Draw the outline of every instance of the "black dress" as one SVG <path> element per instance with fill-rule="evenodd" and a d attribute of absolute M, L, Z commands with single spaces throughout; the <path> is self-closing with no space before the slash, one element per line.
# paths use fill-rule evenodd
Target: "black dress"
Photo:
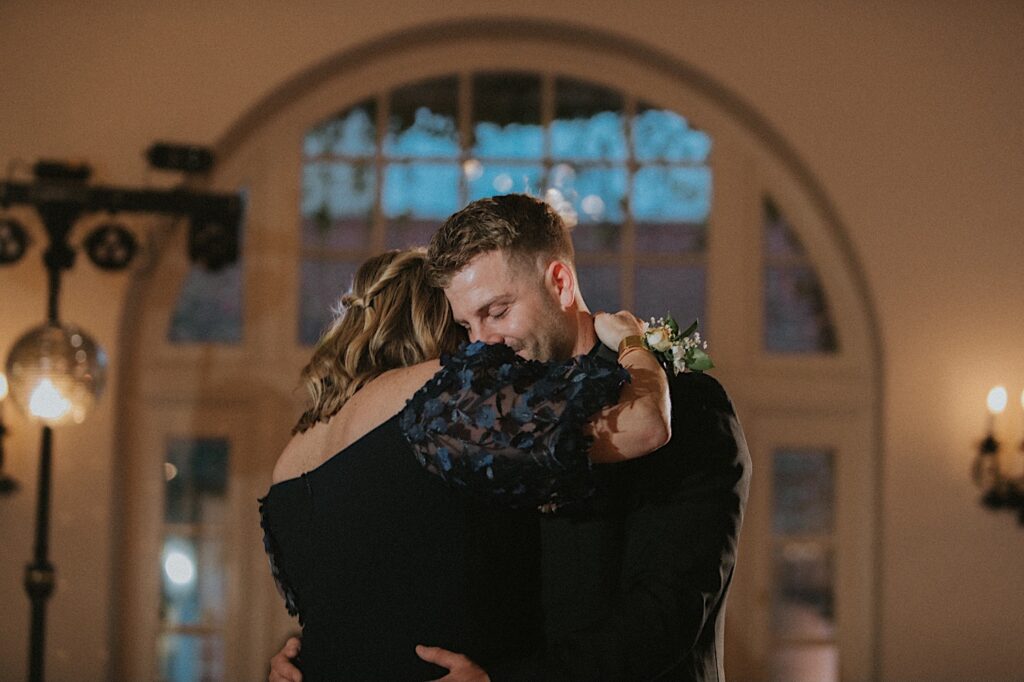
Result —
<path fill-rule="evenodd" d="M 423 680 L 441 677 L 445 671 L 416 657 L 416 644 L 436 645 L 462 653 L 484 666 L 524 655 L 542 646 L 540 547 L 536 508 L 549 509 L 583 500 L 594 491 L 582 425 L 591 414 L 615 401 L 626 374 L 618 365 L 589 355 L 558 364 L 522 361 L 507 346 L 475 343 L 442 360 L 442 369 L 395 415 L 309 473 L 274 485 L 260 502 L 264 539 L 274 575 L 290 609 L 304 627 L 300 665 L 306 680 Z"/>

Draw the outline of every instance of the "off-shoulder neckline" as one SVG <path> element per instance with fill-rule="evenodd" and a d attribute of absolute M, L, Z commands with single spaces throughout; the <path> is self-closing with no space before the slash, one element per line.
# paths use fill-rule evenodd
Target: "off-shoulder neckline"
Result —
<path fill-rule="evenodd" d="M 276 488 L 281 488 L 298 483 L 307 477 L 316 473 L 330 464 L 344 454 L 395 420 L 400 418 L 407 406 L 407 402 L 406 406 L 344 447 L 313 468 L 299 475 L 270 484 L 267 495 Z M 606 347 L 599 341 L 588 353 L 574 356 L 565 360 L 544 362 L 536 360 L 529 360 L 516 356 L 525 362 L 535 362 L 543 364 L 562 365 L 587 357 L 601 357 L 601 349 Z M 467 348 L 478 344 L 483 347 L 492 346 L 503 346 L 512 350 L 507 345 L 502 343 L 488 344 L 479 341 L 461 347 L 458 352 L 449 357 L 451 359 L 463 357 Z M 441 367 L 435 376 L 444 370 L 446 364 L 442 358 Z"/>
<path fill-rule="evenodd" d="M 342 448 L 338 451 L 313 468 L 299 475 L 276 482 L 271 484 L 268 492 L 276 488 L 296 483 L 301 481 L 306 477 L 313 475 L 320 471 L 344 454 L 392 422 L 398 419 L 404 409 L 398 412 L 360 436 L 351 443 Z"/>

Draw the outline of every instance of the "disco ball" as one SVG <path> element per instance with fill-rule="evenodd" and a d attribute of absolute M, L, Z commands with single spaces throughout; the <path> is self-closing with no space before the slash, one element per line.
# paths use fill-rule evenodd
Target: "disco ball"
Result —
<path fill-rule="evenodd" d="M 107 354 L 86 332 L 72 326 L 47 323 L 30 330 L 16 341 L 7 359 L 6 368 L 12 400 L 28 417 L 52 426 L 82 422 L 95 404 L 103 390 L 106 378 Z"/>

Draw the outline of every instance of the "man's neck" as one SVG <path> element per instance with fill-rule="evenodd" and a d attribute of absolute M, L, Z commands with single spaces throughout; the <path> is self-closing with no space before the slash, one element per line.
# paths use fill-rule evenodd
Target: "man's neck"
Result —
<path fill-rule="evenodd" d="M 588 311 L 580 310 L 575 313 L 576 336 L 576 340 L 573 352 L 573 356 L 586 355 L 592 350 L 598 339 L 594 327 L 594 318 Z"/>

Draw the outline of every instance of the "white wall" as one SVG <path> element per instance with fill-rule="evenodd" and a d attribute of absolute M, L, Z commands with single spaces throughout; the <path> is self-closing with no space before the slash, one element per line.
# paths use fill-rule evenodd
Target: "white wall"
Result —
<path fill-rule="evenodd" d="M 0 19 L 0 164 L 44 157 L 81 158 L 93 164 L 99 181 L 137 185 L 147 180 L 142 152 L 155 138 L 214 144 L 248 109 L 283 82 L 329 56 L 392 32 L 439 20 L 491 16 L 529 17 L 588 26 L 620 34 L 697 67 L 755 107 L 796 149 L 834 201 L 864 268 L 878 314 L 885 350 L 882 670 L 892 680 L 1019 679 L 1019 614 L 1024 612 L 1024 530 L 1008 516 L 979 509 L 967 477 L 973 447 L 984 426 L 983 402 L 989 386 L 1006 382 L 1017 395 L 1024 386 L 1024 232 L 1024 40 L 1024 7 L 1018 2 L 872 1 L 756 3 L 649 0 L 638 3 L 462 0 L 431 4 L 400 0 L 376 3 L 300 2 L 222 3 L 177 11 L 172 3 L 6 1 Z M 52 552 L 61 582 L 50 607 L 49 664 L 52 679 L 103 680 L 112 620 L 116 396 L 111 393 L 89 423 L 57 432 Z M 0 680 L 23 678 L 29 607 L 21 589 L 23 566 L 30 556 L 38 434 L 9 409 L 8 469 L 26 488 L 0 504 Z M 68 275 L 62 310 L 97 336 L 117 362 L 118 327 L 127 275 L 106 275 L 85 263 Z M 39 234 L 27 260 L 0 271 L 0 351 L 4 356 L 19 333 L 43 317 L 45 293 Z M 1019 408 L 1011 416 L 1015 441 L 1024 429 Z"/>

